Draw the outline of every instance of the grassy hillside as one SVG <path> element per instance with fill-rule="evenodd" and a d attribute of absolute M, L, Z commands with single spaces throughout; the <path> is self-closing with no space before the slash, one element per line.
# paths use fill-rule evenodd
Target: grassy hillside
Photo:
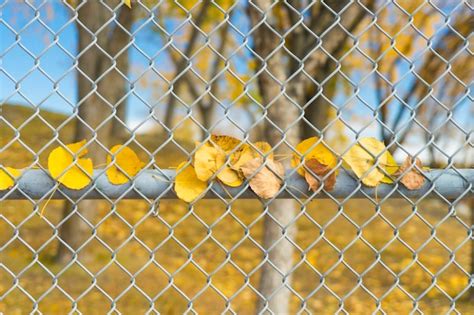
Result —
<path fill-rule="evenodd" d="M 24 106 L 10 105 L 2 105 L 1 109 L 0 130 L 0 144 L 2 149 L 0 153 L 0 163 L 14 167 L 23 168 L 39 162 L 40 166 L 47 167 L 47 157 L 50 151 L 61 143 L 71 143 L 74 138 L 74 129 L 76 122 L 75 118 L 62 114 L 54 113 L 44 110 L 36 110 Z M 131 144 L 145 162 L 151 160 L 159 167 L 165 167 L 176 166 L 179 161 L 187 159 L 186 151 L 190 151 L 194 145 L 192 139 L 186 139 L 176 134 L 173 140 L 177 143 L 165 141 L 166 135 L 155 133 L 148 134 L 137 134 Z M 106 160 L 95 163 L 103 164 Z"/>
<path fill-rule="evenodd" d="M 221 201 L 200 201 L 191 209 L 180 201 L 161 201 L 158 217 L 153 215 L 153 203 L 145 200 L 137 201 L 122 200 L 114 204 L 104 201 L 99 205 L 87 243 L 83 246 L 77 262 L 71 265 L 55 264 L 52 259 L 57 246 L 57 228 L 61 223 L 62 201 L 51 201 L 44 211 L 44 218 L 37 215 L 46 202 L 34 203 L 27 201 L 0 201 L 0 312 L 7 314 L 27 314 L 36 307 L 24 291 L 41 302 L 36 306 L 45 314 L 65 314 L 73 309 L 72 299 L 78 300 L 77 309 L 86 314 L 104 314 L 113 306 L 123 314 L 140 314 L 151 307 L 162 314 L 183 313 L 190 304 L 196 311 L 206 314 L 217 314 L 229 307 L 242 314 L 250 314 L 254 311 L 260 274 L 256 272 L 263 256 L 258 244 L 262 243 L 262 204 L 258 201 L 236 201 L 229 208 Z M 469 279 L 464 270 L 469 270 L 471 244 L 467 239 L 467 215 L 449 216 L 448 204 L 441 200 L 426 200 L 413 207 L 409 201 L 392 200 L 377 208 L 371 200 L 350 200 L 341 208 L 333 201 L 315 201 L 299 212 L 293 281 L 292 310 L 296 311 L 302 306 L 314 313 L 331 314 L 340 308 L 339 299 L 344 299 L 343 309 L 354 314 L 366 314 L 375 311 L 377 298 L 384 297 L 380 307 L 388 313 L 407 314 L 413 307 L 412 297 L 420 299 L 417 307 L 426 314 L 445 313 L 451 306 L 449 297 L 457 299 L 456 308 L 466 314 L 472 313 L 465 291 Z M 44 163 L 56 133 L 40 118 L 29 119 L 34 111 L 21 107 L 5 106 L 2 113 L 1 144 L 4 149 L 0 156 L 0 163 L 23 167 L 35 161 L 34 155 L 22 147 L 26 145 L 40 155 L 39 162 Z M 73 122 L 66 123 L 66 116 L 41 111 L 41 117 L 55 128 L 61 126 L 57 136 L 66 143 L 72 139 Z M 177 147 L 169 145 L 153 155 L 158 165 L 173 165 L 184 156 Z M 150 135 L 136 139 L 152 152 L 164 141 L 157 136 Z M 5 120 L 20 129 L 18 135 L 10 130 Z M 223 297 L 232 298 L 230 305 L 226 305 Z M 438 282 L 432 283 L 432 274 L 437 274 Z M 456 248 L 453 256 L 445 247 Z"/>

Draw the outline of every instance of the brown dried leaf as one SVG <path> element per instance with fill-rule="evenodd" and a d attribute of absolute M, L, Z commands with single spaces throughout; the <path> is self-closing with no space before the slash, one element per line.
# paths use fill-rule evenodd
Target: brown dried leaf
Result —
<path fill-rule="evenodd" d="M 305 179 L 309 186 L 313 191 L 317 191 L 321 184 L 319 179 L 324 177 L 331 172 L 332 168 L 321 163 L 316 159 L 309 159 L 305 161 L 305 165 L 308 170 L 305 170 Z M 334 171 L 324 180 L 324 186 L 326 191 L 330 191 L 333 190 L 336 183 L 336 172 Z"/>
<path fill-rule="evenodd" d="M 422 163 L 420 159 L 416 158 L 415 165 L 419 168 L 417 169 L 413 164 L 413 157 L 408 156 L 405 161 L 400 168 L 398 174 L 403 174 L 406 170 L 410 170 L 406 173 L 405 173 L 400 181 L 407 189 L 412 190 L 420 189 L 425 183 L 425 179 L 418 169 L 422 169 Z"/>
<path fill-rule="evenodd" d="M 242 173 L 244 174 L 245 178 L 249 179 L 249 183 L 252 190 L 260 197 L 266 199 L 274 197 L 280 190 L 282 183 L 281 179 L 284 175 L 284 168 L 281 163 L 270 159 L 267 159 L 264 167 L 259 170 L 260 167 L 264 162 L 262 158 L 254 158 L 244 164 L 241 168 Z"/>

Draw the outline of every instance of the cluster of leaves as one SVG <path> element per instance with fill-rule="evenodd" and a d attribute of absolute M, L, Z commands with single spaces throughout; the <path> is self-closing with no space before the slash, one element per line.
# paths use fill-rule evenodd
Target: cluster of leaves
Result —
<path fill-rule="evenodd" d="M 70 189 L 79 190 L 84 188 L 90 184 L 92 179 L 94 169 L 93 162 L 90 158 L 86 158 L 88 151 L 85 145 L 87 140 L 57 147 L 48 155 L 48 170 L 52 178 L 66 187 Z M 131 148 L 121 145 L 116 145 L 110 149 L 110 153 L 107 157 L 107 164 L 111 166 L 106 170 L 106 175 L 111 184 L 118 185 L 125 184 L 141 170 L 145 165 Z M 4 167 L 0 172 L 0 190 L 8 189 L 14 186 L 15 179 L 21 176 L 22 170 L 9 167 Z"/>
<path fill-rule="evenodd" d="M 181 163 L 177 169 L 177 175 L 175 181 L 175 190 L 178 197 L 187 202 L 193 201 L 201 195 L 206 189 L 209 182 L 215 179 L 222 184 L 231 187 L 237 187 L 242 185 L 246 178 L 249 180 L 249 184 L 252 190 L 259 196 L 266 199 L 270 198 L 277 194 L 281 186 L 284 173 L 283 165 L 279 162 L 274 160 L 271 146 L 265 142 L 257 142 L 252 145 L 240 142 L 240 140 L 230 136 L 225 136 L 211 135 L 210 140 L 204 143 L 197 143 L 197 149 L 193 157 L 192 164 L 186 161 Z"/>
<path fill-rule="evenodd" d="M 280 191 L 285 173 L 282 163 L 275 160 L 272 147 L 266 142 L 257 142 L 253 144 L 244 143 L 234 137 L 222 135 L 211 135 L 209 141 L 197 144 L 195 153 L 191 161 L 184 161 L 178 165 L 174 186 L 177 197 L 187 202 L 192 202 L 202 195 L 213 181 L 229 187 L 239 187 L 247 180 L 252 190 L 260 197 L 264 199 L 272 198 Z M 352 170 L 365 186 L 374 187 L 381 183 L 393 184 L 392 176 L 401 176 L 400 182 L 410 190 L 422 188 L 426 179 L 421 172 L 423 168 L 420 160 L 408 157 L 400 168 L 383 143 L 374 138 L 362 138 L 347 151 L 342 157 L 344 167 Z M 332 191 L 336 184 L 338 159 L 335 153 L 317 137 L 312 137 L 298 144 L 291 160 L 291 165 L 306 181 L 311 189 L 316 192 L 323 184 L 326 191 Z M 48 157 L 48 169 L 52 177 L 67 188 L 74 189 L 82 189 L 89 185 L 93 176 L 93 162 L 87 156 L 86 140 L 55 148 Z M 107 157 L 107 166 L 106 175 L 111 184 L 118 185 L 125 184 L 142 170 L 145 165 L 131 148 L 121 145 L 116 145 L 110 149 L 110 153 Z M 14 187 L 15 179 L 21 175 L 21 170 L 4 166 L 0 171 L 0 191 Z"/>
<path fill-rule="evenodd" d="M 216 179 L 220 184 L 232 187 L 237 187 L 243 184 L 245 179 L 249 180 L 250 188 L 260 197 L 266 199 L 274 197 L 280 190 L 285 172 L 282 164 L 274 159 L 271 146 L 265 142 L 258 142 L 252 145 L 244 143 L 233 137 L 212 135 L 209 142 L 197 144 L 197 149 L 191 162 L 185 161 L 178 166 L 175 184 L 175 190 L 179 198 L 187 202 L 191 202 L 195 200 L 205 192 L 210 181 Z M 376 187 L 379 183 L 393 184 L 392 176 L 401 176 L 401 183 L 409 189 L 419 189 L 424 185 L 425 179 L 421 172 L 422 168 L 421 162 L 418 158 L 414 167 L 410 156 L 400 168 L 393 157 L 381 141 L 371 137 L 361 139 L 342 156 L 344 166 L 353 171 L 363 184 L 369 187 Z M 310 189 L 316 192 L 323 184 L 326 191 L 332 191 L 336 185 L 338 157 L 318 137 L 312 137 L 303 141 L 296 146 L 296 152 L 292 155 L 291 166 L 297 169 L 297 173 L 304 177 Z"/>

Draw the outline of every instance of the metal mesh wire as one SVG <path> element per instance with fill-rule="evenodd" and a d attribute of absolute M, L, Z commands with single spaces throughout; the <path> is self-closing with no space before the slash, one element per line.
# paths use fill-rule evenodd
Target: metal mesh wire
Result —
<path fill-rule="evenodd" d="M 473 295 L 472 160 L 472 4 L 467 1 L 159 1 L 133 1 L 130 15 L 125 17 L 123 3 L 105 1 L 4 1 L 0 4 L 1 164 L 29 170 L 21 178 L 31 186 L 17 185 L 0 195 L 0 311 L 6 314 L 34 312 L 45 313 L 249 313 L 257 311 L 280 312 L 270 301 L 275 299 L 291 313 L 416 313 L 470 313 Z M 317 192 L 301 191 L 298 181 L 285 182 L 276 198 L 262 201 L 249 192 L 248 184 L 233 190 L 209 184 L 207 196 L 188 205 L 174 199 L 172 179 L 178 161 L 190 161 L 196 149 L 194 141 L 208 141 L 211 134 L 231 134 L 250 144 L 262 139 L 272 143 L 276 157 L 287 163 L 299 139 L 315 135 L 339 157 L 339 187 L 333 195 L 322 187 Z M 432 172 L 426 189 L 410 193 L 398 183 L 378 189 L 365 189 L 359 179 L 345 169 L 340 158 L 359 138 L 372 135 L 384 141 L 399 162 L 407 155 L 419 156 L 428 165 L 442 170 Z M 47 177 L 47 156 L 54 147 L 72 142 L 83 136 L 96 166 L 93 184 L 84 191 L 70 192 Z M 108 147 L 119 142 L 135 148 L 148 169 L 119 189 L 104 183 Z M 280 248 L 288 249 L 283 263 L 271 255 Z M 273 207 L 291 207 L 286 217 L 272 211 Z M 271 224 L 278 233 L 266 238 Z M 273 274 L 262 275 L 263 268 L 273 269 Z M 299 177 L 293 168 L 289 176 Z"/>

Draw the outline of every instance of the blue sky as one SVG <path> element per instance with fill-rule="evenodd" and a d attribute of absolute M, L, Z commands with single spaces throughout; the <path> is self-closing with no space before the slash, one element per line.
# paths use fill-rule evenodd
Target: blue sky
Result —
<path fill-rule="evenodd" d="M 77 48 L 76 43 L 77 33 L 75 24 L 70 22 L 70 13 L 63 4 L 58 1 L 51 1 L 47 5 L 39 6 L 39 14 L 35 18 L 35 11 L 26 4 L 19 4 L 11 1 L 6 3 L 1 8 L 0 39 L 0 56 L 1 60 L 0 75 L 1 88 L 0 93 L 0 98 L 3 102 L 36 106 L 44 109 L 68 114 L 72 113 L 77 100 L 75 71 L 73 70 Z M 135 41 L 137 46 L 130 50 L 132 69 L 130 76 L 132 81 L 136 80 L 145 72 L 153 79 L 158 79 L 148 67 L 151 58 L 155 65 L 155 71 L 161 71 L 167 69 L 171 71 L 172 67 L 167 67 L 169 61 L 164 53 L 156 55 L 163 45 L 160 39 L 149 26 L 141 27 L 142 20 L 134 24 L 133 30 L 136 34 Z M 149 109 L 143 101 L 153 104 L 156 97 L 151 89 L 143 87 L 138 84 L 134 94 L 128 99 L 129 105 L 128 121 L 132 124 L 149 114 Z M 167 30 L 175 29 L 178 24 L 168 20 L 165 25 Z M 241 27 L 242 19 L 236 17 L 234 23 Z M 236 65 L 241 68 L 246 67 L 239 60 Z"/>
<path fill-rule="evenodd" d="M 15 1 L 8 1 L 0 6 L 0 102 L 24 104 L 67 114 L 72 113 L 77 101 L 75 73 L 72 69 L 75 61 L 77 32 L 75 24 L 70 21 L 70 14 L 63 4 L 58 1 L 52 1 L 40 7 L 36 16 L 34 10 L 24 3 L 19 4 Z M 143 27 L 135 36 L 136 48 L 131 50 L 131 62 L 133 70 L 130 76 L 133 81 L 143 72 L 150 74 L 151 80 L 158 77 L 148 68 L 150 58 L 164 45 L 150 27 Z M 128 123 L 132 126 L 141 121 L 149 114 L 149 107 L 143 103 L 156 104 L 157 92 L 138 84 L 129 100 Z M 454 113 L 456 121 L 472 131 L 472 105 L 467 98 Z M 359 96 L 373 107 L 377 106 L 372 82 L 364 82 L 360 87 Z M 352 115 L 371 116 L 371 110 L 356 99 L 354 104 L 345 116 L 348 120 L 352 119 Z M 234 64 L 238 71 L 246 72 L 248 58 L 248 50 L 244 49 L 243 56 L 233 59 Z M 164 53 L 153 59 L 156 71 L 171 70 Z M 248 23 L 242 14 L 236 14 L 232 22 L 245 34 L 248 29 Z M 333 103 L 340 105 L 348 101 L 348 95 L 339 92 Z M 410 83 L 409 77 L 397 87 L 401 95 Z M 244 115 L 238 115 L 237 109 L 237 120 L 244 124 L 249 124 Z M 370 135 L 378 135 L 378 129 L 374 127 L 365 131 Z M 177 26 L 168 20 L 165 25 L 168 30 Z M 358 83 L 361 78 L 356 71 L 351 78 Z M 403 64 L 400 68 L 402 72 L 408 72 L 408 66 Z M 353 119 L 354 127 L 359 128 L 363 125 Z M 134 27 L 134 32 L 142 24 L 139 20 Z M 164 110 L 164 104 L 157 105 Z M 35 2 L 35 7 L 40 2 Z"/>

